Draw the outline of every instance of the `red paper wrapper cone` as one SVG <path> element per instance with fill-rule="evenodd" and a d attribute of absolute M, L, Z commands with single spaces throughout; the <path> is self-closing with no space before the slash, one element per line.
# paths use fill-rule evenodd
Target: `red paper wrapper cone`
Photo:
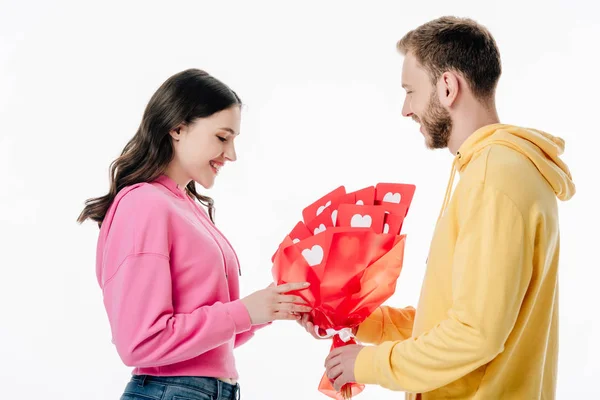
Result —
<path fill-rule="evenodd" d="M 311 285 L 309 288 L 295 293 L 306 301 L 312 308 L 311 317 L 314 324 L 325 330 L 330 329 L 336 331 L 357 326 L 361 323 L 394 293 L 397 280 L 402 268 L 406 235 L 378 234 L 368 229 L 332 228 L 294 244 L 291 238 L 287 237 L 274 255 L 272 273 L 277 284 L 292 282 L 308 281 Z M 335 392 L 328 378 L 324 375 L 319 386 L 321 392 L 334 399 L 344 399 L 341 393 Z M 309 250 L 314 250 L 319 245 L 319 263 L 309 257 L 312 267 L 303 255 Z M 344 345 L 356 343 L 355 340 L 344 342 L 335 334 L 332 349 Z M 349 392 L 354 397 L 364 389 L 364 385 L 351 384 Z"/>

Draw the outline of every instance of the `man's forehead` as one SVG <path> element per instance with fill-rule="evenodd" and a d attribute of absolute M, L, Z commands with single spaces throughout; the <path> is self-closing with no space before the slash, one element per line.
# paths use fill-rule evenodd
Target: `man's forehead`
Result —
<path fill-rule="evenodd" d="M 416 85 L 416 84 L 422 80 L 427 76 L 426 72 L 420 65 L 415 57 L 409 53 L 405 55 L 402 68 L 402 85 L 404 88 Z"/>
<path fill-rule="evenodd" d="M 411 65 L 410 60 L 407 59 L 408 56 L 405 56 L 402 67 L 402 72 L 401 76 L 402 80 L 402 86 L 403 88 L 407 88 L 411 83 L 411 78 L 414 73 L 414 67 Z"/>
<path fill-rule="evenodd" d="M 403 73 L 406 72 L 411 73 L 415 71 L 415 70 L 418 66 L 418 64 L 416 58 L 411 54 L 409 53 L 404 56 L 403 65 Z"/>

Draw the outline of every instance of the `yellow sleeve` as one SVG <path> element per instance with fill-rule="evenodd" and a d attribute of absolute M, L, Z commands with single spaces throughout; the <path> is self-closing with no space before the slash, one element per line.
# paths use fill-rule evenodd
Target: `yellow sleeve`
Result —
<path fill-rule="evenodd" d="M 466 375 L 489 362 L 502 352 L 506 340 L 514 326 L 532 274 L 532 245 L 527 236 L 523 216 L 512 201 L 505 195 L 492 188 L 479 185 L 471 190 L 461 201 L 458 212 L 459 230 L 452 262 L 452 280 L 453 304 L 446 319 L 429 331 L 415 338 L 403 341 L 386 342 L 376 346 L 365 347 L 358 355 L 355 366 L 355 377 L 358 383 L 376 384 L 389 389 L 417 393 L 428 392 L 446 385 Z"/>
<path fill-rule="evenodd" d="M 415 313 L 415 309 L 412 307 L 397 309 L 385 306 L 382 306 L 375 310 L 363 323 L 359 325 L 357 333 L 357 339 L 364 343 L 379 344 L 386 341 L 400 341 L 405 340 L 411 337 L 413 328 Z"/>

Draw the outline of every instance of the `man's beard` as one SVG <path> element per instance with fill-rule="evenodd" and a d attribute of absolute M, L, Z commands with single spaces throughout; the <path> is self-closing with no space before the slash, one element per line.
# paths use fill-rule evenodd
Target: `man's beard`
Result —
<path fill-rule="evenodd" d="M 452 120 L 449 113 L 441 104 L 435 92 L 431 96 L 427 109 L 421 118 L 412 116 L 414 120 L 422 125 L 425 131 L 426 139 L 426 146 L 431 149 L 440 149 L 448 147 L 448 145 L 452 128 Z"/>

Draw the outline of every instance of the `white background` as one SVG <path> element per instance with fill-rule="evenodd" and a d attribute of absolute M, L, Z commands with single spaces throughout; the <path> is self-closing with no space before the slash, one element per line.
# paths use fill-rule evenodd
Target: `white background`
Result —
<path fill-rule="evenodd" d="M 139 2 L 64 2 L 0 1 L 0 390 L 4 399 L 118 399 L 131 371 L 122 365 L 113 346 L 95 275 L 96 225 L 90 222 L 80 226 L 75 222 L 85 199 L 107 193 L 107 168 L 136 129 L 149 97 L 168 76 L 190 67 L 203 68 L 235 89 L 246 103 L 238 145 L 239 162 L 225 167 L 210 195 L 216 199 L 218 224 L 235 246 L 243 263 L 242 294 L 267 286 L 270 280 L 270 257 L 287 231 L 301 218 L 301 208 L 342 183 L 351 191 L 380 182 L 410 182 L 419 186 L 404 231 L 409 235 L 404 267 L 396 293 L 387 303 L 396 306 L 416 305 L 432 230 L 443 196 L 452 159 L 448 151 L 426 151 L 417 125 L 399 115 L 404 96 L 400 83 L 402 57 L 396 53 L 395 43 L 406 31 L 441 15 L 450 14 L 473 17 L 491 29 L 501 50 L 504 71 L 497 96 L 501 121 L 544 129 L 567 140 L 565 158 L 579 190 L 573 201 L 561 204 L 561 340 L 558 399 L 594 397 L 600 372 L 600 323 L 597 317 L 598 293 L 598 153 L 599 69 L 597 16 L 587 1 L 419 2 L 280 2 L 276 3 L 208 1 Z M 314 341 L 293 322 L 280 322 L 262 332 L 236 352 L 244 399 L 324 399 L 316 390 L 330 343 Z M 359 399 L 398 399 L 403 395 L 369 386 Z"/>

